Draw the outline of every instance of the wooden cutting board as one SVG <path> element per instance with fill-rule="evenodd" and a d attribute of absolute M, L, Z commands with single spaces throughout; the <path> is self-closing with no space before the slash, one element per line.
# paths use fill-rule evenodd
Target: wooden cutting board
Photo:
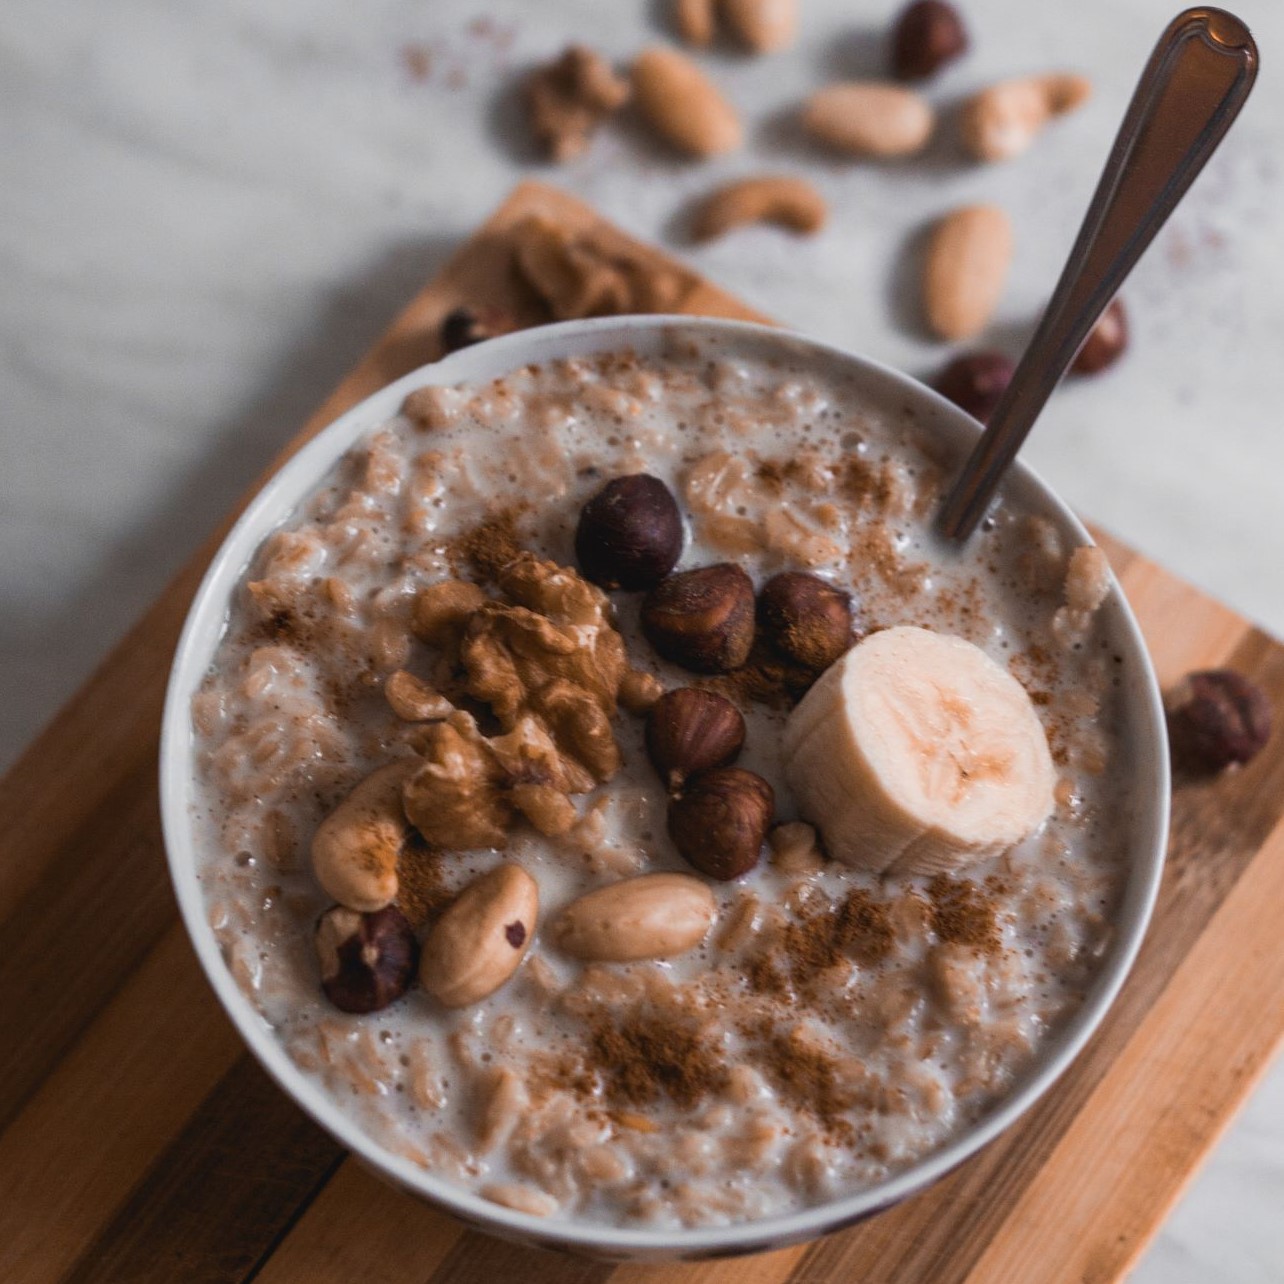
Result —
<path fill-rule="evenodd" d="M 658 1268 L 616 1267 L 537 1252 L 479 1235 L 374 1179 L 290 1103 L 244 1050 L 201 975 L 177 918 L 166 875 L 157 811 L 157 741 L 166 671 L 188 603 L 222 532 L 216 533 L 0 784 L 0 1280 L 33 1283 L 48 1280 L 260 1281 L 269 1284 L 359 1280 L 548 1284 L 837 1284 L 844 1281 L 1115 1281 L 1127 1270 L 1267 1063 L 1284 1032 L 1284 734 L 1248 770 L 1177 790 L 1169 866 L 1150 933 L 1134 972 L 1104 1027 L 1054 1090 L 1017 1127 L 934 1188 L 858 1227 L 825 1240 L 749 1259 Z M 533 212 L 661 263 L 660 253 L 629 241 L 579 202 L 540 184 L 524 184 L 414 301 L 296 437 L 291 450 L 359 399 L 435 355 L 439 319 L 460 303 L 496 305 L 525 322 L 536 320 L 511 271 L 512 227 Z M 1109 537 L 1101 537 L 1141 622 L 1163 681 L 1194 667 L 1230 664 L 1259 680 L 1284 709 L 1284 648 L 1231 612 Z M 686 299 L 687 312 L 753 318 L 755 313 L 702 281 Z"/>

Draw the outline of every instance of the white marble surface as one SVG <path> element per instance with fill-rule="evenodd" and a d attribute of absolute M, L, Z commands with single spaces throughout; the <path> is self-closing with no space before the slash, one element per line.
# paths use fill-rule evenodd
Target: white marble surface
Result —
<path fill-rule="evenodd" d="M 7 0 L 0 8 L 0 616 L 0 764 L 9 761 L 148 602 L 282 441 L 459 239 L 533 166 L 514 126 L 510 73 L 578 35 L 622 57 L 658 34 L 651 0 L 189 0 Z M 1087 109 L 1054 128 L 1024 160 L 992 170 L 969 169 L 940 148 L 923 163 L 884 168 L 831 163 L 800 148 L 787 123 L 788 107 L 822 78 L 875 72 L 891 0 L 807 0 L 799 47 L 767 61 L 716 54 L 709 65 L 752 122 L 750 147 L 704 168 L 673 162 L 627 129 L 601 137 L 591 156 L 553 176 L 641 235 L 673 241 L 682 202 L 720 178 L 769 166 L 812 173 L 834 203 L 832 228 L 804 245 L 769 231 L 749 231 L 692 255 L 714 277 L 782 320 L 921 374 L 940 364 L 941 350 L 923 340 L 904 301 L 906 249 L 933 213 L 969 198 L 998 199 L 1016 215 L 1018 258 L 995 337 L 1017 349 L 1065 254 L 1139 67 L 1174 6 L 1171 0 L 1079 0 L 1074 6 L 967 0 L 976 52 L 932 89 L 942 103 L 994 76 L 1062 64 L 1091 72 L 1099 92 Z M 1029 451 L 1039 468 L 1083 511 L 1278 632 L 1284 632 L 1284 579 L 1279 568 L 1284 386 L 1284 237 L 1280 237 L 1284 83 L 1273 71 L 1284 44 L 1284 3 L 1241 0 L 1265 50 L 1266 74 L 1239 127 L 1129 285 L 1136 345 L 1116 373 L 1060 391 Z M 1270 1075 L 1135 1273 L 1143 1284 L 1243 1283 L 1284 1279 L 1284 1071 Z"/>

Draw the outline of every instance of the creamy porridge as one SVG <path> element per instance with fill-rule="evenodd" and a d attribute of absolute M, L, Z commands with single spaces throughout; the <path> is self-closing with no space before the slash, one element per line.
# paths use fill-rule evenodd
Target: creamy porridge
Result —
<path fill-rule="evenodd" d="M 208 911 L 228 967 L 293 1059 L 386 1148 L 501 1204 L 545 1215 L 660 1226 L 738 1222 L 824 1201 L 878 1182 L 953 1138 L 1010 1089 L 1081 1001 L 1110 942 L 1132 820 L 1110 769 L 1120 741 L 1120 667 L 1095 618 L 1108 582 L 1097 551 L 1064 549 L 1052 524 L 1010 507 L 959 556 L 939 548 L 929 530 L 942 472 L 908 416 L 871 413 L 839 374 L 717 355 L 677 340 L 663 361 L 615 355 L 533 365 L 485 386 L 423 389 L 352 451 L 258 552 L 237 591 L 215 661 L 193 705 L 200 804 L 194 822 Z M 968 733 L 949 688 L 925 677 L 960 662 L 1012 709 Z M 868 748 L 856 808 L 838 724 Z M 844 683 L 881 696 L 847 706 Z M 603 593 L 577 572 L 632 586 Z M 985 790 L 1020 776 L 999 807 Z"/>

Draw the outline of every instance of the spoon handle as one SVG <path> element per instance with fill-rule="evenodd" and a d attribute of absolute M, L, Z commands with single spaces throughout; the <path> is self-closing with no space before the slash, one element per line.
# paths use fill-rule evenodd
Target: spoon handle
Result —
<path fill-rule="evenodd" d="M 1197 7 L 1179 14 L 1162 34 L 1141 77 L 1060 280 L 1011 381 L 942 507 L 938 527 L 947 538 L 966 540 L 984 514 L 1003 475 L 1094 324 L 1221 141 L 1247 98 L 1258 71 L 1258 51 L 1249 30 L 1237 17 L 1217 8 Z"/>

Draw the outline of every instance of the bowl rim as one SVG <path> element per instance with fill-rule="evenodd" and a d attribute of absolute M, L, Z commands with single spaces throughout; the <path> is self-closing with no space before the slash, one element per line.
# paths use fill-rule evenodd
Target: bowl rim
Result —
<path fill-rule="evenodd" d="M 1114 641 L 1126 650 L 1139 773 L 1150 772 L 1151 795 L 1133 803 L 1135 843 L 1112 944 L 1082 1003 L 1044 1047 L 1035 1061 L 982 1118 L 941 1146 L 874 1187 L 792 1212 L 728 1225 L 646 1228 L 534 1216 L 492 1202 L 383 1148 L 289 1057 L 274 1032 L 237 985 L 225 963 L 210 925 L 197 872 L 189 806 L 193 784 L 190 703 L 223 632 L 229 595 L 263 538 L 283 522 L 352 443 L 397 413 L 406 394 L 418 387 L 490 379 L 535 361 L 635 347 L 643 335 L 657 345 L 674 332 L 691 330 L 719 341 L 783 344 L 854 373 L 866 384 L 881 384 L 923 408 L 960 440 L 976 439 L 980 425 L 939 394 L 908 375 L 834 345 L 764 324 L 709 318 L 659 315 L 599 318 L 526 329 L 456 352 L 401 376 L 343 413 L 287 458 L 259 488 L 220 545 L 194 594 L 172 662 L 162 720 L 159 766 L 162 829 L 169 871 L 185 927 L 202 969 L 243 1041 L 285 1093 L 352 1153 L 381 1176 L 491 1233 L 552 1247 L 618 1257 L 710 1256 L 751 1252 L 818 1237 L 883 1209 L 935 1181 L 1004 1132 L 1052 1086 L 1097 1030 L 1131 970 L 1153 909 L 1163 868 L 1169 813 L 1169 768 L 1161 695 L 1140 629 L 1112 571 L 1107 603 Z M 1085 545 L 1094 542 L 1077 517 L 1027 464 L 1017 460 L 1008 483 L 1037 494 L 1042 510 Z"/>

